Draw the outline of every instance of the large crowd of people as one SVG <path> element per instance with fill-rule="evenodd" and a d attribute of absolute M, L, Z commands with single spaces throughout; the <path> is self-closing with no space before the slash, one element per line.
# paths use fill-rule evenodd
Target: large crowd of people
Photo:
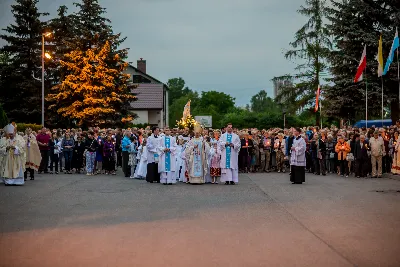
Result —
<path fill-rule="evenodd" d="M 35 173 L 44 174 L 85 174 L 89 176 L 102 174 L 107 175 L 116 175 L 118 167 L 122 170 L 122 174 L 128 178 L 145 180 L 150 183 L 156 182 L 170 185 L 179 182 L 194 184 L 208 183 L 233 185 L 239 183 L 239 173 L 272 172 L 289 173 L 291 183 L 305 183 L 305 172 L 320 175 L 335 174 L 345 177 L 352 175 L 358 178 L 366 177 L 379 178 L 385 173 L 400 174 L 400 145 L 398 141 L 400 123 L 390 127 L 375 127 L 367 128 L 343 127 L 339 129 L 334 126 L 322 129 L 316 127 L 281 129 L 238 129 L 229 124 L 221 129 L 205 129 L 196 124 L 194 130 L 151 127 L 143 129 L 101 129 L 97 127 L 90 128 L 86 131 L 79 129 L 41 129 L 37 133 L 28 128 L 24 133 L 18 131 L 16 123 L 8 124 L 1 132 L 0 149 L 0 179 L 7 185 L 23 185 L 27 179 L 35 180 Z"/>

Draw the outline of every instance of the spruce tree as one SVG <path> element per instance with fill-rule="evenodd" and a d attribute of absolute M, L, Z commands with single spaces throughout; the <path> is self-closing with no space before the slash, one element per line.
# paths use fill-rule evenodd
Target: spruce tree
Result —
<path fill-rule="evenodd" d="M 383 53 L 385 63 L 393 40 L 396 25 L 400 25 L 400 2 L 391 0 L 387 1 L 377 1 L 347 0 L 343 1 L 333 0 L 329 18 L 330 22 L 329 30 L 334 37 L 335 50 L 331 54 L 330 59 L 332 66 L 331 71 L 334 77 L 332 81 L 334 85 L 325 92 L 329 100 L 326 107 L 330 115 L 351 120 L 365 119 L 365 96 L 367 84 L 368 110 L 368 119 L 381 118 L 381 111 L 382 79 L 378 77 L 377 72 L 378 64 L 376 58 L 378 50 L 378 41 L 381 33 L 383 37 Z M 387 75 L 383 76 L 384 90 L 384 106 L 391 109 L 392 120 L 397 120 L 399 116 L 399 102 L 398 98 L 399 90 L 397 79 L 397 68 L 395 64 Z M 354 83 L 354 78 L 360 59 L 365 44 L 367 48 L 367 66 L 363 81 L 359 83 Z"/>
<path fill-rule="evenodd" d="M 58 63 L 59 60 L 65 60 L 65 55 L 72 51 L 74 45 L 73 41 L 75 37 L 76 30 L 76 24 L 73 16 L 67 14 L 68 7 L 64 6 L 60 6 L 58 10 L 58 16 L 49 22 L 49 28 L 52 29 L 53 35 L 51 45 L 51 49 L 53 58 L 51 66 L 52 70 L 51 74 L 53 79 L 58 82 L 64 78 L 65 76 L 61 67 Z"/>
<path fill-rule="evenodd" d="M 323 21 L 327 14 L 327 5 L 326 0 L 305 0 L 305 6 L 300 7 L 298 13 L 308 17 L 308 21 L 296 32 L 294 41 L 290 43 L 292 50 L 287 51 L 284 56 L 288 59 L 295 59 L 303 62 L 296 67 L 297 74 L 291 77 L 299 81 L 293 86 L 283 87 L 277 98 L 278 102 L 283 99 L 290 99 L 295 100 L 289 105 L 297 110 L 314 104 L 317 87 L 323 81 L 321 74 L 327 70 L 327 57 L 332 46 L 326 26 Z M 317 125 L 319 125 L 319 113 L 317 113 Z M 275 77 L 278 79 L 281 77 Z"/>
<path fill-rule="evenodd" d="M 66 6 L 59 6 L 57 17 L 56 17 L 49 21 L 49 27 L 53 33 L 49 49 L 52 55 L 52 60 L 48 62 L 48 66 L 46 69 L 48 73 L 48 76 L 52 83 L 47 89 L 62 82 L 68 74 L 68 70 L 60 64 L 60 60 L 66 61 L 66 54 L 70 53 L 75 45 L 74 40 L 77 28 L 75 19 L 72 15 L 67 13 L 68 9 Z M 49 114 L 46 124 L 54 127 L 59 126 L 65 127 L 71 125 L 71 120 L 60 115 L 53 109 L 47 109 L 45 113 Z M 50 94 L 50 90 L 46 90 L 46 95 Z"/>
<path fill-rule="evenodd" d="M 48 100 L 54 104 L 50 108 L 56 108 L 58 113 L 64 117 L 78 120 L 78 125 L 85 126 L 111 126 L 132 120 L 132 117 L 126 116 L 121 112 L 123 106 L 128 104 L 136 98 L 131 92 L 132 86 L 128 81 L 130 77 L 122 72 L 127 68 L 128 64 L 120 59 L 118 55 L 115 55 L 115 61 L 119 61 L 119 69 L 110 68 L 106 61 L 112 47 L 108 41 L 103 45 L 96 45 L 98 39 L 96 37 L 91 41 L 94 47 L 85 51 L 75 50 L 66 55 L 66 61 L 61 60 L 59 63 L 69 71 L 69 75 L 60 84 L 53 87 L 54 93 L 48 95 Z M 117 79 L 122 83 L 116 83 Z"/>
<path fill-rule="evenodd" d="M 57 29 L 62 22 L 71 21 L 73 24 L 72 30 L 69 35 L 61 34 L 61 40 L 65 48 L 64 52 L 68 52 L 64 59 L 60 59 L 61 64 L 60 69 L 64 72 L 61 76 L 61 83 L 53 87 L 52 94 L 48 96 L 48 101 L 52 102 L 51 107 L 60 115 L 71 120 L 73 118 L 78 119 L 81 125 L 87 123 L 88 118 L 93 118 L 93 122 L 99 125 L 120 125 L 128 120 L 133 118 L 134 114 L 130 113 L 131 107 L 130 102 L 137 98 L 130 92 L 135 86 L 130 81 L 129 77 L 122 72 L 129 66 L 124 60 L 127 58 L 128 49 L 119 49 L 119 46 L 125 39 L 114 33 L 110 24 L 110 20 L 104 17 L 106 10 L 99 5 L 97 0 L 83 0 L 79 3 L 73 3 L 78 8 L 77 12 L 61 20 L 61 13 L 58 20 L 54 22 Z M 99 75 L 98 79 L 91 79 L 78 71 L 75 67 L 89 69 L 99 64 L 103 64 L 97 75 Z M 100 100 L 93 101 L 87 100 L 89 95 L 88 90 L 97 90 L 100 82 L 104 88 L 95 93 L 97 98 L 104 97 L 108 104 L 104 104 L 103 109 L 98 104 Z M 69 85 L 78 90 L 72 94 L 74 98 L 60 102 L 59 99 L 64 99 L 62 95 L 68 95 Z M 74 82 L 71 75 L 80 75 L 84 82 Z M 104 83 L 99 80 L 105 74 L 113 83 Z M 79 109 L 75 104 L 80 101 L 85 101 Z M 90 112 L 87 117 L 81 112 Z M 71 110 L 74 106 L 77 110 L 75 111 Z M 94 69 L 87 73 L 94 73 Z M 91 110 L 89 105 L 93 105 Z M 107 49 L 107 53 L 103 52 Z M 112 96 L 112 100 L 108 98 Z"/>
<path fill-rule="evenodd" d="M 7 53 L 10 57 L 10 63 L 1 67 L 0 89 L 0 102 L 7 113 L 10 119 L 21 122 L 40 123 L 41 119 L 41 82 L 33 78 L 33 76 L 39 78 L 41 71 L 41 37 L 44 27 L 44 23 L 40 21 L 40 17 L 48 14 L 38 12 L 37 6 L 38 0 L 16 0 L 16 4 L 12 5 L 12 10 L 15 20 L 15 24 L 10 25 L 3 30 L 7 33 L 0 36 L 7 43 L 1 48 L 0 53 Z"/>

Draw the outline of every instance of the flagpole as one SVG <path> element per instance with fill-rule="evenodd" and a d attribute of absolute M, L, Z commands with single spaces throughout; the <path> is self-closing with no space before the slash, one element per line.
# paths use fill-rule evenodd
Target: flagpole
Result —
<path fill-rule="evenodd" d="M 382 103 L 382 108 L 381 106 L 382 110 L 382 126 L 383 128 L 384 112 L 384 94 L 383 79 L 383 75 L 381 76 L 382 92 L 382 101 L 381 99 Z"/>
<path fill-rule="evenodd" d="M 367 81 L 366 68 L 364 74 L 365 79 L 366 91 L 366 127 L 368 130 L 368 121 L 367 123 L 368 119 L 368 98 L 367 93 L 368 95 L 367 86 Z"/>
<path fill-rule="evenodd" d="M 320 110 L 320 117 L 321 131 L 322 129 L 322 124 L 323 126 L 322 121 L 322 102 L 323 101 L 319 100 L 320 104 L 319 102 Z"/>
<path fill-rule="evenodd" d="M 397 55 L 398 71 L 398 75 L 399 91 L 399 106 L 400 104 L 400 72 L 399 57 L 399 50 L 400 48 L 398 48 L 397 51 Z"/>

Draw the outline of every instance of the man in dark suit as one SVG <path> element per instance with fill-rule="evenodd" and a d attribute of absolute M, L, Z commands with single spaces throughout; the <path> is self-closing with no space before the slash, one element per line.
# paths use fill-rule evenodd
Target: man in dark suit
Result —
<path fill-rule="evenodd" d="M 362 177 L 366 177 L 368 170 L 368 165 L 369 159 L 368 152 L 370 149 L 368 142 L 365 141 L 365 136 L 361 134 L 360 139 L 356 141 L 355 149 L 354 150 L 355 166 L 355 176 L 358 178 Z"/>

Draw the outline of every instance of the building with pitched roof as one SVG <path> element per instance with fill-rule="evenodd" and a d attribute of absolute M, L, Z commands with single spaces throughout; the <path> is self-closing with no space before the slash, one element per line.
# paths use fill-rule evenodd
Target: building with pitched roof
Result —
<path fill-rule="evenodd" d="M 148 74 L 146 70 L 146 61 L 141 58 L 137 62 L 137 67 L 129 65 L 125 72 L 131 75 L 131 81 L 138 86 L 138 87 L 132 91 L 137 95 L 137 100 L 131 103 L 133 113 L 137 115 L 133 122 L 135 124 L 148 124 L 152 126 L 156 126 L 163 127 L 168 126 L 168 89 L 167 85 Z"/>

